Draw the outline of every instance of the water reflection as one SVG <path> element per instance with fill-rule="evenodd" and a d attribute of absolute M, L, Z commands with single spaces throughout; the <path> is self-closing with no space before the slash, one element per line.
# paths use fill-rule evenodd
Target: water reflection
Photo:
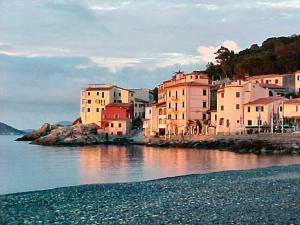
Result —
<path fill-rule="evenodd" d="M 99 147 L 84 147 L 79 149 L 79 160 L 80 164 L 79 173 L 79 183 L 86 183 L 126 182 L 131 181 L 147 180 L 165 177 L 176 176 L 197 173 L 204 173 L 217 171 L 245 169 L 278 165 L 300 163 L 300 158 L 295 156 L 259 156 L 252 154 L 236 154 L 232 152 L 221 151 L 184 149 L 176 149 L 156 148 L 137 146 L 121 147 L 113 146 Z"/>
<path fill-rule="evenodd" d="M 64 148 L 36 146 L 23 142 L 14 142 L 15 136 L 0 136 L 0 194 L 36 190 L 91 183 L 126 182 L 138 181 L 196 173 L 205 173 L 214 171 L 233 170 L 262 167 L 284 164 L 291 164 L 300 163 L 300 156 L 258 156 L 251 154 L 244 154 L 242 155 L 229 152 L 186 149 L 178 149 L 152 148 L 140 146 L 130 146 L 126 147 L 108 146 L 80 147 Z"/>

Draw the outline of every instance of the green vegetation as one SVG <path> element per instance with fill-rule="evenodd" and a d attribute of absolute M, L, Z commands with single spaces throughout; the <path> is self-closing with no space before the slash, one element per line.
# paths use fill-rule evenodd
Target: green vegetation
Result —
<path fill-rule="evenodd" d="M 289 37 L 277 37 L 269 38 L 263 42 L 261 46 L 254 44 L 251 47 L 236 53 L 222 46 L 215 54 L 216 56 L 216 63 L 208 63 L 205 71 L 210 77 L 213 80 L 227 77 L 232 78 L 242 78 L 246 75 L 252 75 L 280 73 L 291 73 L 300 69 L 300 35 L 294 35 Z"/>

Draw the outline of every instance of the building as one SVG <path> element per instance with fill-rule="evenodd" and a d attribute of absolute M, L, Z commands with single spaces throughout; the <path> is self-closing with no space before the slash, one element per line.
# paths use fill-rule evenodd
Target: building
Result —
<path fill-rule="evenodd" d="M 296 71 L 295 74 L 295 91 L 298 95 L 300 92 L 300 71 Z"/>
<path fill-rule="evenodd" d="M 253 83 L 268 84 L 277 85 L 281 87 L 286 88 L 288 92 L 294 92 L 296 88 L 296 83 L 295 74 L 269 74 L 265 75 L 258 75 L 247 77 L 245 79 Z"/>
<path fill-rule="evenodd" d="M 244 105 L 244 123 L 245 131 L 248 131 L 248 133 L 252 133 L 255 131 L 270 131 L 274 129 L 274 125 L 278 123 L 279 119 L 279 115 L 280 107 L 282 106 L 283 102 L 287 100 L 286 98 L 278 96 L 274 96 L 272 97 L 260 98 L 249 102 L 245 104 Z"/>
<path fill-rule="evenodd" d="M 298 130 L 299 130 L 300 124 L 300 98 L 296 98 L 294 99 L 290 99 L 284 102 L 284 106 L 282 112 L 283 110 L 283 114 L 284 118 L 288 119 L 297 129 Z"/>
<path fill-rule="evenodd" d="M 184 134 L 191 133 L 195 133 L 195 129 L 198 123 L 204 123 L 208 118 L 208 111 L 210 107 L 210 86 L 208 79 L 208 75 L 198 71 L 194 71 L 190 73 L 184 73 L 180 71 L 175 73 L 170 80 L 166 80 L 158 86 L 158 103 L 162 103 L 165 102 L 166 106 L 165 113 L 167 117 L 166 122 L 165 130 L 167 134 L 172 135 Z"/>
<path fill-rule="evenodd" d="M 132 122 L 133 118 L 134 108 L 132 103 L 111 103 L 107 105 L 106 105 L 105 109 L 102 112 L 102 117 L 101 126 L 104 130 L 104 132 L 106 132 L 111 135 L 127 135 L 130 131 L 132 127 Z"/>
<path fill-rule="evenodd" d="M 145 118 L 143 123 L 144 135 L 147 136 L 164 136 L 166 133 L 166 118 L 167 120 L 166 111 L 166 103 L 164 102 L 160 102 L 162 103 L 157 103 L 150 106 L 146 107 L 145 114 Z"/>
<path fill-rule="evenodd" d="M 255 100 L 260 98 L 264 98 L 269 96 L 269 90 L 264 88 L 258 83 L 254 83 L 247 81 L 238 80 L 224 85 L 218 89 L 217 94 L 217 109 L 212 111 L 211 112 L 211 123 L 215 128 L 217 133 L 230 134 L 240 133 L 244 130 L 243 106 L 247 103 Z"/>
<path fill-rule="evenodd" d="M 101 125 L 102 116 L 102 112 L 105 108 L 106 105 L 113 103 L 134 103 L 134 92 L 124 88 L 119 87 L 115 85 L 105 84 L 98 85 L 94 84 L 86 88 L 81 89 L 80 108 L 80 116 L 83 124 L 94 123 Z"/>
<path fill-rule="evenodd" d="M 83 124 L 95 123 L 101 126 L 102 115 L 102 111 L 104 110 L 106 105 L 113 103 L 132 103 L 134 106 L 134 113 L 135 117 L 144 118 L 145 110 L 146 105 L 153 101 L 153 94 L 151 90 L 147 89 L 126 89 L 115 85 L 107 84 L 92 84 L 85 88 L 81 88 L 80 101 L 80 116 Z"/>

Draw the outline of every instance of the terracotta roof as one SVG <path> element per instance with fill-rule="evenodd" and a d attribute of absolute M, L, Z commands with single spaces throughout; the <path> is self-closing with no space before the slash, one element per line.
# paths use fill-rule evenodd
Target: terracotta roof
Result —
<path fill-rule="evenodd" d="M 115 86 L 112 86 L 108 87 L 90 87 L 83 89 L 86 91 L 98 91 L 109 90 L 113 88 Z"/>
<path fill-rule="evenodd" d="M 158 107 L 160 106 L 164 106 L 165 105 L 166 107 L 166 102 L 162 102 L 154 104 L 154 105 Z"/>
<path fill-rule="evenodd" d="M 275 96 L 271 97 L 261 98 L 255 100 L 251 102 L 249 102 L 243 105 L 262 105 L 269 104 L 276 101 L 282 100 L 286 100 L 286 98 L 279 96 Z"/>
<path fill-rule="evenodd" d="M 263 83 L 265 84 L 259 84 L 260 86 L 264 88 L 277 89 L 286 89 L 281 86 L 276 84 L 269 84 Z"/>
<path fill-rule="evenodd" d="M 267 78 L 278 77 L 283 77 L 291 75 L 292 74 L 265 74 L 263 75 L 257 75 L 251 76 L 247 78 L 248 80 L 257 79 Z"/>
<path fill-rule="evenodd" d="M 137 98 L 133 99 L 138 102 L 149 103 L 149 102 L 142 99 Z"/>
<path fill-rule="evenodd" d="M 300 98 L 293 98 L 295 99 L 290 99 L 284 102 L 284 104 L 300 104 Z"/>
<path fill-rule="evenodd" d="M 191 82 L 185 82 L 179 83 L 172 85 L 168 86 L 167 88 L 175 87 L 186 86 L 204 86 L 208 87 L 212 86 L 210 84 L 206 84 L 193 81 Z"/>

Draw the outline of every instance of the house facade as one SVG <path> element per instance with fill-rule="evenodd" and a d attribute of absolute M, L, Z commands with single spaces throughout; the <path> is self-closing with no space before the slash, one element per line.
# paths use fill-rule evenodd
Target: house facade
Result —
<path fill-rule="evenodd" d="M 102 113 L 102 117 L 101 126 L 104 130 L 104 132 L 106 132 L 111 135 L 119 135 L 117 136 L 127 135 L 130 131 L 132 126 L 132 122 L 134 113 L 134 108 L 132 103 L 109 103 L 105 108 Z"/>
<path fill-rule="evenodd" d="M 217 135 L 218 133 L 226 134 L 232 134 L 241 133 L 244 128 L 244 111 L 243 106 L 247 103 L 255 100 L 260 98 L 269 97 L 268 89 L 263 88 L 259 83 L 253 83 L 248 81 L 238 80 L 224 86 L 218 89 L 217 94 L 217 109 L 211 112 L 211 124 L 215 127 Z"/>
<path fill-rule="evenodd" d="M 166 106 L 163 116 L 167 115 L 166 116 L 165 124 L 161 125 L 161 127 L 165 127 L 165 132 L 170 135 L 177 135 L 181 134 L 194 133 L 197 121 L 202 122 L 208 119 L 208 112 L 210 105 L 210 89 L 211 85 L 209 83 L 207 74 L 202 73 L 198 71 L 194 71 L 190 73 L 184 73 L 180 71 L 175 73 L 170 80 L 165 81 L 158 86 L 158 103 L 165 102 Z M 163 119 L 160 121 L 164 121 Z"/>

